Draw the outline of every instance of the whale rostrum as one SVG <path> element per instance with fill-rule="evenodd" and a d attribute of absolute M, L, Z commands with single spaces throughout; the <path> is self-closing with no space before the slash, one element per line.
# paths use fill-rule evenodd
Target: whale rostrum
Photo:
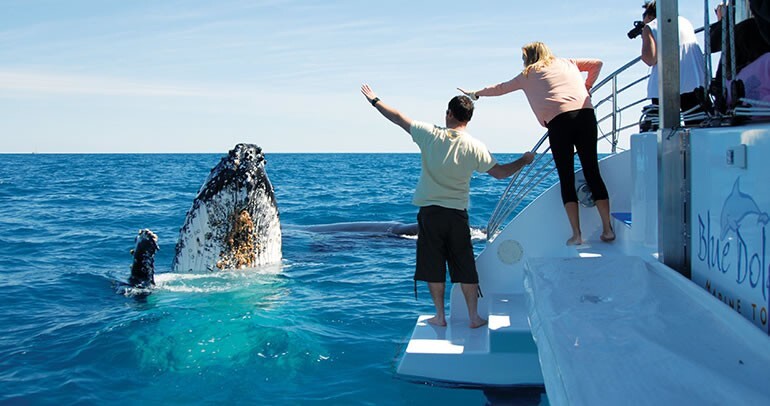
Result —
<path fill-rule="evenodd" d="M 265 170 L 266 161 L 260 147 L 252 144 L 238 144 L 214 167 L 197 194 L 180 230 L 172 266 L 173 271 L 191 271 L 240 269 L 257 267 L 281 261 L 282 243 L 281 230 L 278 210 L 273 188 Z"/>
<path fill-rule="evenodd" d="M 265 159 L 260 147 L 252 144 L 237 144 L 211 171 L 195 198 L 180 230 L 172 266 L 173 271 L 233 270 L 258 267 L 281 261 L 282 243 L 280 221 L 273 188 L 265 171 Z M 158 249 L 158 237 L 148 229 L 142 229 L 136 239 L 136 246 L 132 253 L 134 257 L 128 284 L 135 287 L 146 288 L 154 286 L 154 256 Z"/>

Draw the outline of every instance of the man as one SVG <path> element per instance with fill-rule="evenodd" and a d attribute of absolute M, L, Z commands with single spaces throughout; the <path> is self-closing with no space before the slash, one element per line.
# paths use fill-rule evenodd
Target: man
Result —
<path fill-rule="evenodd" d="M 470 188 L 470 179 L 474 171 L 485 172 L 498 179 L 509 177 L 534 160 L 534 154 L 529 152 L 516 161 L 501 165 L 491 155 L 485 145 L 468 134 L 466 128 L 473 114 L 473 102 L 466 96 L 456 96 L 450 100 L 445 119 L 445 128 L 412 120 L 397 110 L 382 102 L 368 85 L 363 84 L 360 91 L 383 116 L 409 133 L 421 152 L 422 169 L 412 203 L 420 207 L 418 217 L 417 263 L 414 279 L 427 282 L 436 311 L 436 315 L 426 321 L 432 325 L 446 326 L 444 300 L 447 262 L 452 283 L 461 283 L 462 292 L 467 304 L 471 328 L 478 328 L 488 323 L 478 313 L 478 277 L 470 234 L 467 211 Z"/>

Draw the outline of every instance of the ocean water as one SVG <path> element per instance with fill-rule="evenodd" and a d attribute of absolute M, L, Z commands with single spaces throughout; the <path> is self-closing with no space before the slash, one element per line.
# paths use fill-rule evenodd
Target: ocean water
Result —
<path fill-rule="evenodd" d="M 489 401 L 482 391 L 440 387 L 403 381 L 394 375 L 398 360 L 418 315 L 433 312 L 426 286 L 418 284 L 419 300 L 412 294 L 415 240 L 375 234 L 311 233 L 304 226 L 344 222 L 384 221 L 415 222 L 417 209 L 409 203 L 419 174 L 419 154 L 269 154 L 267 171 L 275 189 L 283 230 L 283 263 L 257 271 L 178 274 L 169 271 L 178 232 L 201 184 L 222 154 L 0 155 L 0 393 L 0 404 L 123 404 L 138 401 L 150 404 L 226 403 L 245 404 L 417 404 L 482 405 Z M 120 294 L 115 282 L 128 279 L 134 238 L 140 227 L 157 232 L 161 249 L 156 257 L 156 290 L 144 299 Z M 470 217 L 477 254 L 484 248 L 484 227 L 507 183 L 479 173 L 472 180 Z M 497 155 L 504 162 L 515 155 Z"/>

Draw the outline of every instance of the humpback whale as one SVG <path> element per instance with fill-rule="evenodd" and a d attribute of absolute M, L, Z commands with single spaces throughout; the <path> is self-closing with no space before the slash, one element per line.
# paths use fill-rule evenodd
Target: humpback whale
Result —
<path fill-rule="evenodd" d="M 731 192 L 724 202 L 720 218 L 721 232 L 720 239 L 724 239 L 729 231 L 737 232 L 743 219 L 749 215 L 757 215 L 757 223 L 767 224 L 770 218 L 767 212 L 763 212 L 751 196 L 740 191 L 739 180 L 741 179 L 737 177 Z"/>
<path fill-rule="evenodd" d="M 173 271 L 193 271 L 252 268 L 281 261 L 282 243 L 279 216 L 273 188 L 265 170 L 266 162 L 260 146 L 240 143 L 236 145 L 212 170 L 197 194 L 180 230 L 172 266 Z"/>
<path fill-rule="evenodd" d="M 213 168 L 196 195 L 180 229 L 171 270 L 178 272 L 253 268 L 282 261 L 282 233 L 274 190 L 265 170 L 266 161 L 260 147 L 243 143 L 237 145 Z M 136 239 L 136 247 L 133 251 L 134 259 L 129 285 L 148 288 L 154 286 L 154 256 L 158 248 L 158 237 L 148 229 L 142 229 Z M 342 232 L 384 234 L 394 236 L 417 236 L 417 224 L 405 224 L 397 222 L 355 222 L 307 226 L 308 231 L 326 233 Z"/>
<path fill-rule="evenodd" d="M 136 243 L 135 247 L 131 252 L 133 255 L 133 262 L 131 268 L 131 274 L 128 281 L 128 285 L 139 288 L 150 288 L 155 285 L 154 275 L 155 271 L 154 266 L 154 257 L 159 248 L 157 235 L 148 229 L 141 229 L 135 239 Z"/>

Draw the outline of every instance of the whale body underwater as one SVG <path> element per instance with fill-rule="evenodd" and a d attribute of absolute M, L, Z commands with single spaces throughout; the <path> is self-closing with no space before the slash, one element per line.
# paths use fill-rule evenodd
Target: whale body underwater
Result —
<path fill-rule="evenodd" d="M 179 232 L 172 264 L 173 272 L 187 272 L 246 269 L 277 263 L 282 260 L 282 235 L 278 209 L 273 187 L 265 169 L 266 161 L 261 148 L 253 144 L 240 143 L 227 153 L 211 171 L 198 192 Z M 128 285 L 139 288 L 149 288 L 154 286 L 154 256 L 159 248 L 157 236 L 150 229 L 141 229 L 135 239 L 136 245 L 132 251 L 134 258 Z M 417 225 L 392 222 L 365 222 L 361 223 L 339 223 L 304 227 L 310 232 L 323 232 L 383 233 L 388 235 L 411 237 L 417 235 Z"/>

